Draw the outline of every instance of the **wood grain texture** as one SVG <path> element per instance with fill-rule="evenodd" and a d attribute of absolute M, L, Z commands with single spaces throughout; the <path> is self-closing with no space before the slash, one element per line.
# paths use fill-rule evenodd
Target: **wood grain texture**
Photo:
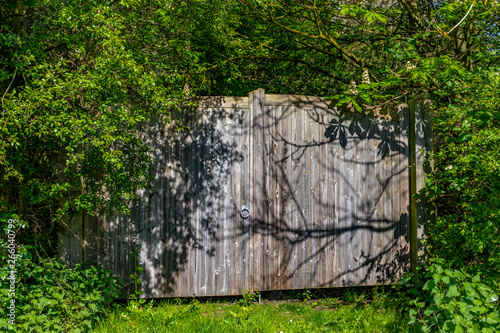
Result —
<path fill-rule="evenodd" d="M 204 98 L 197 108 L 188 108 L 173 117 L 174 123 L 169 125 L 157 117 L 144 124 L 143 138 L 151 149 L 152 157 L 151 169 L 155 179 L 150 189 L 139 191 L 141 199 L 130 203 L 130 213 L 126 215 L 84 216 L 82 220 L 75 219 L 60 231 L 60 256 L 73 265 L 82 258 L 93 264 L 105 265 L 127 283 L 122 297 L 129 297 L 135 288 L 130 276 L 138 266 L 143 268 L 139 287 L 143 292 L 142 297 L 177 297 L 238 295 L 246 291 L 361 286 L 391 283 L 408 268 L 409 193 L 408 160 L 408 107 L 402 106 L 384 114 L 373 111 L 361 113 L 329 107 L 331 102 L 321 98 L 304 96 L 267 95 L 260 89 L 250 93 L 248 98 Z M 243 204 L 250 209 L 250 217 L 244 220 L 239 214 Z M 175 122 L 181 122 L 191 129 L 177 130 Z M 424 128 L 422 146 L 430 136 Z M 416 123 L 426 121 L 424 114 Z"/>

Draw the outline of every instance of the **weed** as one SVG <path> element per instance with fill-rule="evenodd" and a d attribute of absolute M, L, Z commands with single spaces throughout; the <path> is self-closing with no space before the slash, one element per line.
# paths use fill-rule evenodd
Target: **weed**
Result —
<path fill-rule="evenodd" d="M 251 293 L 251 291 L 249 290 L 244 290 L 242 296 L 242 298 L 238 300 L 238 303 L 243 307 L 248 307 L 252 306 L 255 302 L 259 294 L 257 290 L 255 293 Z"/>
<path fill-rule="evenodd" d="M 345 299 L 347 303 L 357 306 L 361 305 L 366 301 L 367 297 L 366 293 L 364 291 L 359 294 L 356 290 L 352 289 L 348 289 L 345 294 Z"/>
<path fill-rule="evenodd" d="M 328 303 L 333 307 L 337 306 L 338 302 L 339 304 L 340 298 L 338 297 L 334 297 L 336 298 L 327 298 Z"/>
<path fill-rule="evenodd" d="M 388 306 L 390 302 L 390 298 L 388 293 L 386 293 L 382 286 L 377 285 L 373 288 L 372 293 L 372 303 L 375 307 L 380 308 L 386 307 Z"/>
<path fill-rule="evenodd" d="M 307 301 L 311 300 L 312 296 L 313 296 L 311 291 L 308 289 L 304 289 L 301 294 L 301 297 L 304 303 L 309 302 Z"/>

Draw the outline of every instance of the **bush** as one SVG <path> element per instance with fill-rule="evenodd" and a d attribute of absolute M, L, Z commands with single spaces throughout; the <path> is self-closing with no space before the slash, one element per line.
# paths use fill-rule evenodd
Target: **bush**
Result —
<path fill-rule="evenodd" d="M 403 306 L 409 306 L 409 324 L 416 324 L 425 332 L 444 332 L 448 331 L 459 332 L 497 332 L 500 328 L 500 313 L 498 295 L 488 286 L 482 283 L 479 274 L 473 277 L 464 271 L 442 267 L 444 260 L 436 260 L 423 271 L 420 280 L 412 280 L 408 277 L 402 279 L 397 287 L 401 292 L 401 286 L 410 287 L 400 294 Z"/>
<path fill-rule="evenodd" d="M 22 267 L 17 272 L 18 281 L 16 285 L 15 297 L 16 311 L 16 331 L 32 332 L 36 330 L 46 332 L 53 332 L 68 331 L 77 332 L 90 330 L 93 321 L 105 312 L 108 305 L 119 296 L 122 285 L 116 278 L 112 277 L 109 271 L 95 267 L 86 267 L 82 264 L 78 264 L 74 269 L 70 269 L 56 260 L 50 260 L 36 265 L 30 260 L 23 263 Z M 3 268 L 1 272 L 2 285 L 0 291 L 1 307 L 3 313 L 10 301 L 8 294 L 7 270 Z M 6 318 L 0 318 L 0 327 L 7 332 L 9 326 Z"/>
<path fill-rule="evenodd" d="M 441 258 L 458 270 L 464 269 L 472 275 L 480 274 L 482 282 L 493 288 L 495 282 L 500 280 L 500 216 L 500 171 L 500 111 L 500 100 L 495 96 L 486 95 L 474 101 L 462 102 L 438 110 L 435 116 L 435 152 L 434 157 L 436 168 L 434 173 L 430 175 L 427 181 L 427 192 L 436 203 L 438 216 L 437 221 L 428 226 L 429 243 L 432 256 Z"/>
<path fill-rule="evenodd" d="M 110 303 L 121 294 L 122 282 L 111 276 L 111 272 L 97 267 L 88 267 L 83 264 L 78 264 L 75 268 L 71 269 L 55 259 L 42 259 L 37 255 L 34 259 L 32 253 L 39 254 L 33 239 L 26 239 L 23 235 L 26 229 L 26 223 L 15 214 L 3 213 L 0 216 L 0 229 L 2 233 L 0 240 L 0 309 L 3 314 L 0 318 L 0 331 L 9 332 L 34 332 L 53 332 L 70 331 L 74 332 L 89 331 L 93 322 L 103 314 Z M 15 327 L 9 324 L 7 315 L 7 308 L 11 303 L 11 299 L 15 299 Z M 13 289 L 11 285 L 14 280 Z"/>

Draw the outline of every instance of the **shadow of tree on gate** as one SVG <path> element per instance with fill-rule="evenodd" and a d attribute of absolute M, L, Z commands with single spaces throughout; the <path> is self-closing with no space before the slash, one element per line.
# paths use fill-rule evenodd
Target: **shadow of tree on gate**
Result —
<path fill-rule="evenodd" d="M 408 150 L 406 138 L 407 124 L 333 109 L 286 106 L 267 106 L 263 114 L 254 114 L 251 120 L 251 110 L 239 107 L 222 108 L 222 101 L 212 98 L 204 101 L 204 109 L 187 110 L 177 119 L 187 127 L 177 131 L 175 122 L 168 126 L 155 117 L 147 126 L 144 137 L 152 151 L 154 180 L 151 192 L 140 192 L 142 199 L 132 203 L 130 214 L 120 218 L 123 223 L 108 223 L 107 258 L 110 268 L 127 281 L 128 295 L 134 290 L 130 275 L 135 271 L 135 261 L 131 253 L 138 246 L 138 262 L 144 269 L 141 278 L 142 297 L 208 296 L 238 294 L 243 290 L 294 289 L 392 283 L 408 266 Z M 242 205 L 248 205 L 253 213 L 249 219 L 242 219 L 239 213 Z"/>

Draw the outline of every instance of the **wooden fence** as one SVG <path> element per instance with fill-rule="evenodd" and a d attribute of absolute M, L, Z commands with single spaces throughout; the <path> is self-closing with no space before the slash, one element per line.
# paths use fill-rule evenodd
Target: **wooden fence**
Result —
<path fill-rule="evenodd" d="M 145 126 L 144 135 L 154 154 L 153 168 L 156 180 L 153 191 L 141 193 L 141 200 L 131 203 L 131 213 L 125 216 L 106 217 L 78 216 L 65 225 L 61 225 L 59 250 L 61 259 L 72 265 L 81 260 L 109 268 L 126 282 L 125 298 L 134 288 L 130 276 L 139 264 L 144 270 L 141 277 L 142 297 L 212 296 L 237 295 L 247 290 L 276 290 L 390 284 L 410 268 L 410 218 L 413 217 L 413 253 L 417 252 L 417 240 L 423 238 L 425 220 L 430 218 L 421 198 L 410 199 L 423 185 L 424 168 L 422 151 L 430 149 L 430 116 L 427 103 L 400 105 L 388 110 L 365 108 L 361 114 L 348 108 L 341 110 L 330 106 L 330 101 L 316 97 L 265 94 L 260 88 L 245 98 L 229 97 L 200 98 L 198 108 L 183 113 L 183 120 L 191 130 L 180 131 L 156 119 Z"/>

